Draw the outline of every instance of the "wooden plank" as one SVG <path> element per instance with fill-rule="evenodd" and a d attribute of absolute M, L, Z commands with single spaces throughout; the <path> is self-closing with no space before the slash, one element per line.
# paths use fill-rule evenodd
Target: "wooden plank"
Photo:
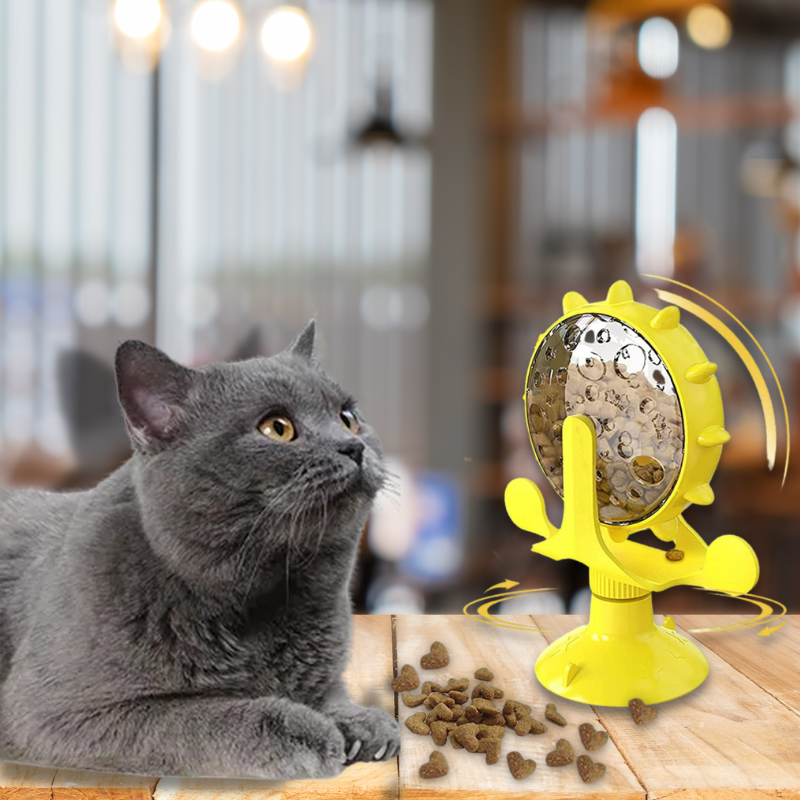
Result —
<path fill-rule="evenodd" d="M 510 697 L 533 706 L 535 716 L 549 727 L 544 735 L 519 737 L 508 727 L 502 742 L 500 762 L 487 766 L 484 756 L 454 749 L 449 743 L 438 749 L 430 736 L 420 736 L 403 727 L 399 769 L 402 800 L 487 800 L 537 797 L 548 800 L 567 797 L 644 799 L 644 791 L 611 741 L 591 756 L 607 766 L 607 775 L 593 784 L 583 784 L 574 765 L 560 768 L 546 767 L 545 758 L 560 737 L 572 742 L 577 755 L 584 752 L 577 734 L 577 725 L 586 720 L 601 728 L 591 709 L 556 698 L 539 685 L 533 674 L 533 664 L 547 643 L 540 633 L 492 626 L 459 616 L 403 616 L 396 621 L 397 668 L 409 663 L 417 669 L 421 681 L 446 682 L 448 678 L 468 677 L 472 688 L 475 684 L 474 671 L 484 665 L 494 673 L 493 684 L 505 691 L 504 700 Z M 437 639 L 446 645 L 451 662 L 444 670 L 430 671 L 420 669 L 420 659 Z M 512 749 L 537 762 L 536 771 L 528 778 L 517 782 L 511 775 L 505 758 Z M 445 756 L 449 766 L 448 775 L 437 779 L 422 779 L 419 774 L 419 766 L 428 761 L 431 751 L 439 749 Z M 569 724 L 563 729 L 543 719 L 545 704 L 557 700 L 559 709 Z M 407 707 L 400 701 L 398 708 L 401 722 L 420 709 Z M 530 625 L 530 617 L 506 615 L 497 619 Z"/>
<path fill-rule="evenodd" d="M 291 800 L 315 796 L 336 800 L 355 797 L 361 800 L 388 800 L 398 797 L 398 781 L 397 758 L 390 761 L 375 763 L 355 763 L 334 779 L 325 780 L 270 781 L 197 779 L 162 779 L 156 788 L 154 800 L 193 800 L 201 796 L 203 800 L 228 800 L 234 796 L 238 800 Z M 394 715 L 394 697 L 390 687 L 393 676 L 393 655 L 391 617 L 387 615 L 361 615 L 354 617 L 353 638 L 350 661 L 344 677 L 354 701 L 362 705 L 379 707 Z"/>
<path fill-rule="evenodd" d="M 57 770 L 52 787 L 52 800 L 151 800 L 158 778 L 130 775 L 67 770 Z"/>
<path fill-rule="evenodd" d="M 730 800 L 757 797 L 800 798 L 800 724 L 795 714 L 702 643 L 697 642 L 709 661 L 710 673 L 703 685 L 687 696 L 659 705 L 658 719 L 645 726 L 636 726 L 627 709 L 594 707 L 598 717 L 647 792 L 648 799 L 680 796 L 680 800 Z M 554 629 L 557 633 L 544 634 L 550 641 L 586 622 L 588 617 L 535 615 L 531 617 L 538 626 Z"/>
<path fill-rule="evenodd" d="M 51 797 L 52 785 L 56 773 L 56 769 L 51 769 L 12 763 L 0 763 L 0 800 L 47 800 Z"/>
<path fill-rule="evenodd" d="M 800 662 L 800 616 L 787 616 L 785 624 L 769 636 L 757 635 L 762 627 L 733 631 L 698 633 L 691 633 L 691 629 L 711 627 L 745 621 L 749 617 L 729 615 L 687 615 L 674 617 L 676 623 L 733 667 L 752 680 L 771 695 L 796 713 L 800 715 L 800 683 L 798 679 L 798 666 Z"/>

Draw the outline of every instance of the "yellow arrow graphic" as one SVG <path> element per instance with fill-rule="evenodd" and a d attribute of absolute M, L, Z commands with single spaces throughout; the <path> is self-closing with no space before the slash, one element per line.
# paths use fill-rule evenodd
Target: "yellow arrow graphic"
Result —
<path fill-rule="evenodd" d="M 489 608 L 494 605 L 511 596 L 531 594 L 540 592 L 555 591 L 552 587 L 540 589 L 518 590 L 511 592 L 507 592 L 477 599 L 464 606 L 463 613 L 470 618 L 477 621 L 496 626 L 520 630 L 525 630 L 533 632 L 553 632 L 548 629 L 541 629 L 531 626 L 497 620 L 489 613 Z M 484 603 L 477 609 L 478 617 L 474 616 L 468 611 L 469 607 L 480 603 Z M 513 582 L 512 585 L 519 585 Z"/>
<path fill-rule="evenodd" d="M 774 632 L 778 630 L 785 625 L 786 621 L 787 620 L 783 620 L 779 625 L 772 627 L 766 627 L 757 634 L 760 636 L 770 636 Z"/>
<path fill-rule="evenodd" d="M 509 589 L 519 584 L 518 582 L 507 579 L 503 582 L 488 588 L 486 591 L 489 592 L 493 590 L 498 588 Z"/>
<path fill-rule="evenodd" d="M 736 595 L 725 592 L 712 592 L 720 596 L 730 597 L 743 600 L 759 607 L 761 611 L 758 616 L 748 620 L 727 625 L 698 629 L 691 629 L 689 633 L 701 633 L 717 631 L 726 631 L 742 629 L 759 625 L 765 623 L 769 624 L 775 622 L 787 613 L 786 607 L 781 603 L 772 599 L 754 595 Z M 773 607 L 777 607 L 783 610 L 778 614 L 774 614 Z M 780 625 L 769 631 L 776 630 Z"/>

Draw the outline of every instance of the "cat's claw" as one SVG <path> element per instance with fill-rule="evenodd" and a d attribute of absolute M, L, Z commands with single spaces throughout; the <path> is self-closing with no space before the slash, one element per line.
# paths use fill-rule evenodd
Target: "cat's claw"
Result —
<path fill-rule="evenodd" d="M 351 761 L 354 759 L 361 747 L 361 740 L 356 740 L 353 744 L 352 748 L 347 756 L 347 761 Z"/>
<path fill-rule="evenodd" d="M 374 760 L 381 760 L 387 749 L 388 745 L 389 744 L 385 744 L 377 751 L 373 757 Z"/>

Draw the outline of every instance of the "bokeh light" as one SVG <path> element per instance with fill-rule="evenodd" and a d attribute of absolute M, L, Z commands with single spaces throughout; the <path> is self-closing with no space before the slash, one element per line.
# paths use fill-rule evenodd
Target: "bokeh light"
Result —
<path fill-rule="evenodd" d="M 191 20 L 191 32 L 194 39 L 199 46 L 207 50 L 214 51 L 224 50 L 232 45 L 238 36 L 241 25 L 239 14 L 235 6 L 227 0 L 205 0 L 196 7 Z"/>
<path fill-rule="evenodd" d="M 645 21 L 640 28 L 638 53 L 640 65 L 645 73 L 651 77 L 659 79 L 668 78 L 676 72 L 679 59 L 679 41 L 678 32 L 674 24 L 664 17 L 654 17 Z"/>
<path fill-rule="evenodd" d="M 276 9 L 269 14 L 263 25 L 261 34 L 262 44 L 266 53 L 272 58 L 279 61 L 293 61 L 299 59 L 308 51 L 311 41 L 311 27 L 307 16 L 301 9 L 290 6 L 284 6 Z"/>
<path fill-rule="evenodd" d="M 145 38 L 156 31 L 161 21 L 162 15 L 161 3 L 157 0 L 116 0 L 114 7 L 114 19 L 118 29 L 126 36 L 133 38 Z"/>
<path fill-rule="evenodd" d="M 700 47 L 711 50 L 723 48 L 730 41 L 732 30 L 731 22 L 725 13 L 714 5 L 702 4 L 692 8 L 687 18 L 687 31 L 691 39 Z"/>

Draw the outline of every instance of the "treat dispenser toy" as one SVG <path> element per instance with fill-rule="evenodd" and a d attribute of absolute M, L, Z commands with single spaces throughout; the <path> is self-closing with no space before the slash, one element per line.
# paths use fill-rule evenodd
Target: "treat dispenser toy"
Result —
<path fill-rule="evenodd" d="M 681 325 L 679 308 L 672 306 L 659 310 L 634 301 L 629 284 L 619 281 L 610 288 L 605 302 L 591 303 L 574 291 L 563 297 L 564 314 L 539 339 L 529 366 L 524 399 L 529 436 L 540 467 L 564 502 L 563 524 L 558 529 L 547 519 L 542 494 L 532 480 L 513 479 L 505 491 L 506 509 L 516 526 L 544 537 L 531 550 L 556 560 L 573 559 L 587 565 L 592 594 L 590 622 L 553 642 L 539 657 L 534 671 L 542 684 L 558 695 L 589 704 L 625 707 L 633 697 L 648 703 L 667 701 L 693 691 L 708 675 L 708 664 L 700 649 L 678 633 L 669 616 L 657 627 L 653 615 L 651 593 L 683 584 L 740 595 L 749 592 L 758 580 L 758 561 L 749 543 L 738 537 L 724 534 L 709 545 L 683 520 L 682 513 L 690 504 L 709 505 L 715 498 L 709 483 L 729 435 L 723 428 L 723 409 L 715 369 L 690 333 Z M 669 552 L 630 540 L 631 535 L 649 528 L 661 541 L 674 543 Z"/>

